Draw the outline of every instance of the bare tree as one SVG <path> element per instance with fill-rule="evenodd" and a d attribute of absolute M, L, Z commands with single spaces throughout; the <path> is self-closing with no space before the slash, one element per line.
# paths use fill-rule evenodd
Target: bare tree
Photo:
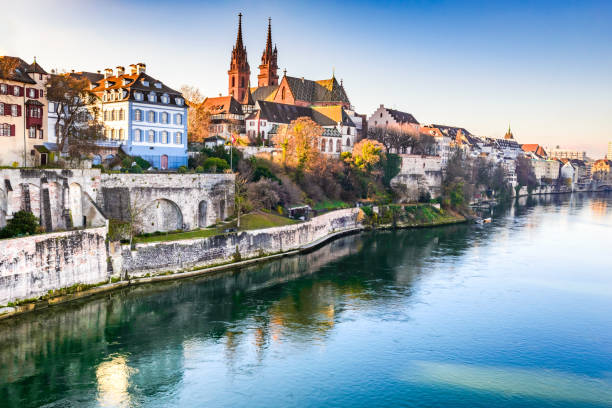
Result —
<path fill-rule="evenodd" d="M 414 135 L 400 128 L 392 127 L 382 127 L 379 126 L 368 129 L 368 138 L 375 140 L 383 144 L 387 153 L 394 149 L 397 153 L 414 145 Z"/>
<path fill-rule="evenodd" d="M 94 149 L 95 141 L 103 138 L 103 127 L 99 120 L 99 108 L 96 107 L 97 97 L 89 91 L 89 82 L 85 79 L 77 79 L 67 74 L 51 75 L 47 83 L 47 97 L 49 101 L 55 103 L 56 107 L 57 120 L 55 124 L 55 131 L 57 142 L 58 152 L 63 152 L 67 144 L 72 146 L 70 153 L 75 155 L 82 154 L 85 150 Z"/>
<path fill-rule="evenodd" d="M 202 142 L 209 136 L 210 118 L 211 117 L 210 113 L 203 104 L 205 98 L 201 93 L 199 89 L 193 86 L 183 85 L 180 90 L 188 105 L 188 140 L 191 142 Z"/>

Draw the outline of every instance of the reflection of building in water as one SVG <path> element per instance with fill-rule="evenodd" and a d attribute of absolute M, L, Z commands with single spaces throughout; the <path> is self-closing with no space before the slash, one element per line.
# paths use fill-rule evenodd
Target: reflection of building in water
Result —
<path fill-rule="evenodd" d="M 594 215 L 600 217 L 606 216 L 607 212 L 607 201 L 602 199 L 593 199 L 591 202 L 591 210 L 593 214 Z"/>
<path fill-rule="evenodd" d="M 126 407 L 131 406 L 131 399 L 128 390 L 130 376 L 136 371 L 128 366 L 126 358 L 122 356 L 114 356 L 111 360 L 105 361 L 99 364 L 96 370 L 97 385 L 98 391 L 98 402 L 103 407 Z"/>

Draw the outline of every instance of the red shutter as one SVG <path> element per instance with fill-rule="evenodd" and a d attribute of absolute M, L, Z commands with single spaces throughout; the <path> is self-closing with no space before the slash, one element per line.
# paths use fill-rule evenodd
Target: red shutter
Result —
<path fill-rule="evenodd" d="M 13 93 L 13 87 L 12 85 L 8 85 L 7 88 L 7 93 L 8 95 L 12 95 Z"/>
<path fill-rule="evenodd" d="M 19 96 L 24 96 L 24 91 L 25 87 L 20 87 L 22 86 L 18 87 L 19 89 Z"/>
<path fill-rule="evenodd" d="M 44 97 L 44 92 L 43 90 L 39 90 L 39 97 L 42 98 Z"/>
<path fill-rule="evenodd" d="M 4 110 L 3 114 L 6 115 L 10 115 L 11 113 L 11 105 L 9 104 L 4 104 Z"/>
<path fill-rule="evenodd" d="M 21 116 L 21 110 L 22 110 L 20 105 L 17 105 L 17 116 Z"/>
<path fill-rule="evenodd" d="M 10 136 L 15 136 L 15 125 L 10 125 Z"/>

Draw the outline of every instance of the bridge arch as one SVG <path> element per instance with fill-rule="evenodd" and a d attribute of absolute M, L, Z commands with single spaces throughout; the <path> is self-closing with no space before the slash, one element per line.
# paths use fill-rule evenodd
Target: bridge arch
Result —
<path fill-rule="evenodd" d="M 179 206 L 173 201 L 161 198 L 153 201 L 145 207 L 140 216 L 140 232 L 145 233 L 149 233 L 158 231 L 163 232 L 183 229 L 183 215 Z"/>

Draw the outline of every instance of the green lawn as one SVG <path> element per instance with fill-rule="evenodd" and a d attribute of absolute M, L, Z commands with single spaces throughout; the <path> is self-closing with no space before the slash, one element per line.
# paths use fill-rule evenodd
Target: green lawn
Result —
<path fill-rule="evenodd" d="M 205 229 L 200 229 L 191 231 L 179 232 L 169 232 L 171 233 L 157 235 L 145 237 L 143 236 L 134 237 L 134 243 L 147 243 L 165 241 L 173 241 L 186 239 L 201 238 L 217 235 L 220 232 L 215 228 L 207 228 Z"/>
<path fill-rule="evenodd" d="M 313 209 L 317 211 L 329 211 L 338 209 L 349 208 L 351 207 L 351 205 L 343 201 L 337 200 L 332 200 L 330 201 L 325 201 L 319 202 L 314 205 Z"/>
<path fill-rule="evenodd" d="M 133 238 L 135 243 L 146 243 L 182 240 L 186 239 L 203 238 L 221 234 L 227 229 L 236 227 L 236 220 L 216 228 L 210 228 L 181 232 L 171 232 L 164 234 L 145 236 L 138 236 Z M 267 228 L 298 223 L 299 221 L 280 216 L 272 213 L 256 212 L 241 216 L 241 226 L 240 230 L 250 230 Z"/>
<path fill-rule="evenodd" d="M 277 215 L 271 213 L 258 212 L 254 213 L 251 213 L 241 216 L 241 230 L 247 230 L 260 229 L 280 226 L 294 224 L 298 223 L 299 221 Z M 235 223 L 232 225 L 235 226 Z"/>

